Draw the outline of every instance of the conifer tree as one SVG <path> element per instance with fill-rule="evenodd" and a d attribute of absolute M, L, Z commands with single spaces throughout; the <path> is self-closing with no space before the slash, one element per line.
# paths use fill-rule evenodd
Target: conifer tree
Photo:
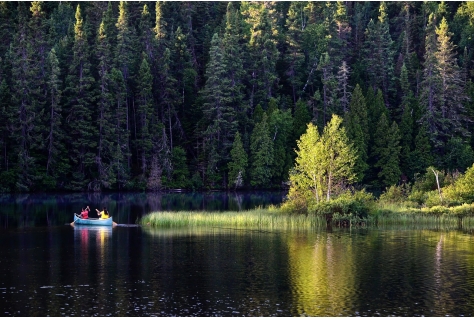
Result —
<path fill-rule="evenodd" d="M 271 169 L 273 162 L 273 143 L 269 133 L 268 120 L 266 113 L 264 113 L 263 116 L 262 121 L 256 124 L 251 136 L 250 153 L 251 162 L 250 171 L 250 183 L 253 187 L 268 188 L 272 177 L 272 169 Z"/>
<path fill-rule="evenodd" d="M 242 187 L 245 183 L 246 171 L 248 163 L 248 157 L 243 147 L 242 141 L 239 133 L 237 130 L 234 140 L 232 148 L 230 152 L 231 159 L 227 166 L 229 171 L 228 176 L 228 188 L 233 187 L 234 189 Z"/>
<path fill-rule="evenodd" d="M 109 41 L 109 37 L 106 33 L 105 23 L 103 19 L 99 28 L 97 43 L 97 49 L 96 53 L 99 64 L 98 66 L 99 82 L 98 111 L 97 117 L 98 119 L 98 137 L 97 158 L 96 156 L 98 174 L 97 179 L 98 183 L 97 187 L 101 187 L 110 188 L 115 182 L 115 175 L 112 168 L 114 160 L 113 156 L 115 151 L 114 140 L 114 134 L 113 116 L 111 110 L 114 103 L 113 98 L 110 92 L 111 70 L 112 53 Z"/>
<path fill-rule="evenodd" d="M 288 16 L 286 21 L 286 25 L 288 29 L 286 40 L 289 50 L 286 56 L 285 55 L 288 64 L 288 68 L 286 74 L 289 78 L 292 89 L 293 102 L 295 105 L 300 95 L 303 83 L 303 66 L 305 58 L 302 48 L 302 39 L 304 30 L 307 24 L 307 18 L 304 8 L 307 3 L 301 2 L 291 2 L 288 12 Z"/>
<path fill-rule="evenodd" d="M 357 181 L 362 181 L 364 177 L 365 173 L 368 168 L 367 160 L 368 158 L 368 149 L 369 137 L 368 124 L 367 105 L 360 86 L 357 84 L 353 92 L 349 107 L 349 111 L 345 114 L 344 123 L 349 140 L 353 143 L 357 158 L 355 163 L 354 170 Z"/>
<path fill-rule="evenodd" d="M 426 168 L 434 164 L 434 160 L 428 134 L 428 129 L 426 125 L 422 125 L 419 130 L 415 138 L 415 142 L 414 149 L 412 153 L 411 163 L 414 174 L 418 173 L 421 174 L 426 171 Z"/>
<path fill-rule="evenodd" d="M 242 23 L 238 11 L 233 8 L 232 2 L 229 2 L 227 7 L 225 31 L 222 42 L 223 48 L 223 61 L 226 67 L 226 75 L 230 81 L 229 85 L 230 97 L 230 106 L 236 111 L 236 117 L 240 130 L 244 131 L 248 129 L 249 122 L 248 115 L 248 104 L 244 102 L 244 91 L 245 87 L 243 83 L 245 72 L 243 66 L 244 53 L 241 45 L 242 37 L 241 25 Z"/>
<path fill-rule="evenodd" d="M 377 176 L 379 185 L 384 187 L 394 185 L 399 181 L 401 173 L 399 166 L 400 147 L 399 142 L 400 139 L 399 130 L 397 125 L 394 121 L 391 126 L 388 123 L 386 115 L 383 113 L 380 118 L 376 132 L 377 137 L 374 141 L 374 154 L 376 157 L 375 167 L 378 171 Z"/>
<path fill-rule="evenodd" d="M 294 117 L 293 124 L 293 135 L 292 140 L 294 141 L 298 140 L 303 133 L 304 133 L 304 129 L 311 120 L 311 115 L 305 102 L 301 100 L 299 100 L 296 104 L 293 119 Z"/>
<path fill-rule="evenodd" d="M 392 49 L 392 45 L 393 41 L 389 32 L 389 23 L 387 13 L 387 7 L 384 1 L 380 3 L 378 21 L 375 23 L 372 19 L 368 24 L 366 32 L 366 40 L 364 44 L 365 64 L 370 85 L 374 90 L 381 89 L 383 94 L 386 105 L 389 106 L 389 97 L 393 88 L 392 87 L 394 72 L 394 63 L 393 61 L 394 53 Z"/>
<path fill-rule="evenodd" d="M 269 126 L 270 136 L 273 142 L 274 157 L 272 169 L 272 179 L 273 185 L 277 186 L 288 179 L 288 173 L 293 164 L 293 150 L 291 141 L 293 126 L 293 120 L 290 109 L 283 111 L 277 108 L 270 113 L 270 107 L 269 110 Z M 274 104 L 271 100 L 270 105 Z"/>
<path fill-rule="evenodd" d="M 137 81 L 138 86 L 137 99 L 137 138 L 135 141 L 136 145 L 137 157 L 143 178 L 144 178 L 147 173 L 148 167 L 151 161 L 151 155 L 152 145 L 150 123 L 152 121 L 153 107 L 152 84 L 152 78 L 150 68 L 145 53 L 142 53 L 142 61 L 140 67 Z"/>
<path fill-rule="evenodd" d="M 34 130 L 36 125 L 40 119 L 36 112 L 37 112 L 34 96 L 37 96 L 38 91 L 34 81 L 36 73 L 32 58 L 33 56 L 33 48 L 28 36 L 28 28 L 26 20 L 26 9 L 22 3 L 19 3 L 19 27 L 12 44 L 12 63 L 11 67 L 12 77 L 12 102 L 15 112 L 9 113 L 11 126 L 10 127 L 12 137 L 15 142 L 14 152 L 18 170 L 18 177 L 15 188 L 19 191 L 29 191 L 34 187 L 36 170 L 35 165 L 35 158 L 32 152 L 36 145 Z"/>
<path fill-rule="evenodd" d="M 210 53 L 210 59 L 206 71 L 206 83 L 202 92 L 204 101 L 203 106 L 203 112 L 204 118 L 208 119 L 209 123 L 204 134 L 208 141 L 207 145 L 210 149 L 215 148 L 218 154 L 207 153 L 211 156 L 217 155 L 217 158 L 209 159 L 216 162 L 215 169 L 224 171 L 229 160 L 229 152 L 232 145 L 232 139 L 235 134 L 237 127 L 235 110 L 232 106 L 231 101 L 231 93 L 229 89 L 231 85 L 231 80 L 228 76 L 227 67 L 225 63 L 222 42 L 216 33 L 212 38 Z"/>
<path fill-rule="evenodd" d="M 251 76 L 250 80 L 251 84 L 250 93 L 250 106 L 253 108 L 255 104 L 262 103 L 265 107 L 271 97 L 276 97 L 276 86 L 278 78 L 276 71 L 276 63 L 279 53 L 276 46 L 276 41 L 273 35 L 273 26 L 272 26 L 268 8 L 262 3 L 250 3 L 249 8 L 251 17 L 246 20 L 250 23 L 251 33 L 249 43 L 249 47 L 251 58 Z"/>
<path fill-rule="evenodd" d="M 89 47 L 84 29 L 83 20 L 80 7 L 78 4 L 76 12 L 76 21 L 74 27 L 74 34 L 73 57 L 69 67 L 66 83 L 66 87 L 63 96 L 67 102 L 67 107 L 63 110 L 66 115 L 66 127 L 72 146 L 68 153 L 68 156 L 71 163 L 72 175 L 69 187 L 73 190 L 81 190 L 93 187 L 90 183 L 92 178 L 91 172 L 94 172 L 95 161 L 95 157 L 97 146 L 97 129 L 92 120 L 94 95 L 93 89 L 94 79 L 90 73 L 90 56 Z"/>
<path fill-rule="evenodd" d="M 130 133 L 128 129 L 128 113 L 126 101 L 125 81 L 120 70 L 112 67 L 110 74 L 110 86 L 109 86 L 111 98 L 113 102 L 112 110 L 113 118 L 112 123 L 108 124 L 114 126 L 114 143 L 112 172 L 113 172 L 118 190 L 122 190 L 130 179 L 130 160 L 131 156 L 130 149 Z"/>
<path fill-rule="evenodd" d="M 62 130 L 62 109 L 60 101 L 61 101 L 61 83 L 59 78 L 60 74 L 59 62 L 56 56 L 56 53 L 53 47 L 48 56 L 47 72 L 48 74 L 47 89 L 48 87 L 47 103 L 49 111 L 47 114 L 49 118 L 47 122 L 48 129 L 47 142 L 47 152 L 46 173 L 50 176 L 57 178 L 57 177 L 66 175 L 64 171 L 60 172 L 60 164 L 65 161 L 59 156 L 65 153 L 64 148 L 64 136 Z"/>

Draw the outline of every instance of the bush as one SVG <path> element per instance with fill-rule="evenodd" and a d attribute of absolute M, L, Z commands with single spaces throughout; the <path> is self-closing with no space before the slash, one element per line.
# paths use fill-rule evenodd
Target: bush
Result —
<path fill-rule="evenodd" d="M 427 194 L 423 191 L 419 190 L 412 190 L 408 197 L 408 200 L 416 203 L 420 206 L 425 204 L 423 203 L 425 203 L 427 198 L 428 198 Z"/>
<path fill-rule="evenodd" d="M 444 214 L 449 214 L 450 211 L 449 208 L 448 208 L 444 206 L 432 206 L 434 207 L 426 208 L 422 208 L 421 211 L 426 214 L 431 215 L 437 216 L 438 217 Z"/>
<path fill-rule="evenodd" d="M 410 193 L 410 185 L 408 184 L 403 184 L 398 186 L 394 185 L 393 185 L 386 189 L 386 191 L 380 196 L 379 201 L 379 202 L 384 203 L 401 203 L 405 201 Z"/>
<path fill-rule="evenodd" d="M 474 213 L 474 204 L 468 204 L 464 203 L 463 205 L 453 207 L 449 209 L 449 215 L 458 217 L 462 218 L 463 217 L 472 216 Z"/>
<path fill-rule="evenodd" d="M 338 197 L 330 201 L 324 201 L 312 206 L 308 209 L 310 213 L 318 215 L 332 215 L 336 214 L 343 215 L 352 215 L 353 217 L 366 218 L 369 212 L 373 209 L 375 204 L 373 196 L 364 190 L 354 192 L 348 191 L 342 194 Z"/>

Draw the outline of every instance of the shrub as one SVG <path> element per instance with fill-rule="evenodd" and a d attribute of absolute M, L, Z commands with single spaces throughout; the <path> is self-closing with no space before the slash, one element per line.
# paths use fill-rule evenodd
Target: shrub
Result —
<path fill-rule="evenodd" d="M 374 207 L 375 202 L 373 196 L 364 190 L 360 191 L 357 191 L 353 193 L 350 191 L 345 192 L 338 197 L 329 201 L 324 201 L 310 207 L 309 207 L 308 211 L 313 214 L 320 215 L 332 215 L 336 214 L 345 215 L 349 215 L 351 214 L 360 218 L 366 218 L 368 214 Z"/>
<path fill-rule="evenodd" d="M 408 184 L 404 184 L 397 186 L 398 185 L 393 185 L 387 188 L 385 192 L 380 196 L 379 201 L 379 202 L 384 203 L 400 203 L 405 201 L 410 193 L 410 185 Z"/>
<path fill-rule="evenodd" d="M 422 208 L 421 211 L 426 214 L 431 215 L 437 216 L 438 217 L 444 214 L 449 214 L 449 208 L 448 208 L 444 206 L 432 206 L 434 207 L 426 208 Z"/>
<path fill-rule="evenodd" d="M 467 202 L 472 203 L 474 200 L 474 165 L 468 169 L 465 174 L 461 176 L 451 185 L 443 189 L 446 198 L 452 201 L 463 202 Z"/>
<path fill-rule="evenodd" d="M 419 206 L 424 205 L 424 204 L 428 196 L 427 195 L 424 191 L 418 190 L 412 190 L 408 197 L 408 200 L 417 203 Z"/>
<path fill-rule="evenodd" d="M 474 204 L 468 204 L 464 203 L 463 205 L 452 207 L 449 210 L 449 214 L 453 216 L 460 217 L 472 216 L 474 213 Z"/>

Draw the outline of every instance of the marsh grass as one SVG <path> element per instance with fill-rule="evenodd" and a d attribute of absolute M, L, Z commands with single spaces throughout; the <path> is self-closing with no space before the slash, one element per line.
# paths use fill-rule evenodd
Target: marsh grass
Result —
<path fill-rule="evenodd" d="M 281 214 L 278 210 L 268 209 L 257 209 L 248 211 L 232 212 L 198 212 L 194 211 L 166 212 L 154 212 L 145 216 L 140 220 L 140 224 L 155 227 L 169 228 L 182 227 L 200 227 L 204 226 L 211 227 L 229 227 L 259 229 L 305 229 L 326 226 L 326 220 L 320 216 L 316 216 L 297 214 Z"/>

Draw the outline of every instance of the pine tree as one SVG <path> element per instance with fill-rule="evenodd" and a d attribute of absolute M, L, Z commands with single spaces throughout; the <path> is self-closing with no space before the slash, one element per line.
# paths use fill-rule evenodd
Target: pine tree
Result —
<path fill-rule="evenodd" d="M 279 53 L 276 46 L 276 41 L 273 36 L 273 28 L 269 14 L 269 9 L 262 3 L 250 3 L 249 8 L 251 18 L 246 19 L 250 25 L 251 30 L 251 34 L 249 42 L 249 47 L 251 58 L 251 70 L 250 106 L 253 108 L 255 104 L 262 103 L 265 107 L 271 97 L 276 97 L 276 86 L 278 78 L 276 71 L 276 63 Z"/>
<path fill-rule="evenodd" d="M 394 185 L 399 181 L 401 173 L 399 166 L 400 147 L 399 145 L 400 135 L 397 124 L 394 122 L 389 126 L 386 115 L 382 114 L 380 118 L 376 132 L 377 137 L 374 141 L 374 154 L 376 157 L 375 167 L 378 171 L 377 176 L 379 185 L 384 187 Z"/>
<path fill-rule="evenodd" d="M 186 116 L 188 116 L 191 110 L 185 107 L 192 105 L 194 96 L 195 84 L 197 76 L 197 71 L 193 68 L 192 57 L 187 45 L 188 39 L 179 26 L 172 37 L 171 51 L 170 68 L 175 83 L 173 87 L 175 99 L 174 109 L 171 109 L 168 115 L 169 123 L 174 122 L 170 126 L 169 137 L 171 150 L 174 146 L 175 137 L 171 128 L 172 125 L 181 137 L 185 134 L 185 124 L 188 122 Z M 194 119 L 190 119 L 191 123 Z"/>
<path fill-rule="evenodd" d="M 434 160 L 428 134 L 428 129 L 426 125 L 422 125 L 419 130 L 418 134 L 416 135 L 414 149 L 412 153 L 411 163 L 414 174 L 421 174 L 425 172 L 428 167 L 434 165 Z"/>
<path fill-rule="evenodd" d="M 76 12 L 76 22 L 74 26 L 74 35 L 73 58 L 70 64 L 66 81 L 66 87 L 63 96 L 67 102 L 67 107 L 63 110 L 66 115 L 65 129 L 70 138 L 71 146 L 68 155 L 71 164 L 72 174 L 69 186 L 72 190 L 82 190 L 95 186 L 90 183 L 93 177 L 90 172 L 94 172 L 96 148 L 97 148 L 97 129 L 95 125 L 92 125 L 92 118 L 93 112 L 92 107 L 94 99 L 93 87 L 94 79 L 90 73 L 90 58 L 89 47 L 84 29 L 80 6 L 78 4 Z"/>
<path fill-rule="evenodd" d="M 203 112 L 204 118 L 208 119 L 209 123 L 204 134 L 207 141 L 207 146 L 210 150 L 213 148 L 217 150 L 217 154 L 207 153 L 212 156 L 217 155 L 217 158 L 208 159 L 216 162 L 215 168 L 220 171 L 225 169 L 229 160 L 229 152 L 232 145 L 232 138 L 237 130 L 236 115 L 231 103 L 231 93 L 229 89 L 231 85 L 231 79 L 228 77 L 227 66 L 223 57 L 223 50 L 222 43 L 217 34 L 215 34 L 211 42 L 210 59 L 206 71 L 206 84 L 202 91 L 204 101 L 203 108 Z M 215 174 L 220 174 L 216 171 Z"/>
<path fill-rule="evenodd" d="M 441 88 L 441 115 L 449 119 L 449 123 L 448 132 L 454 132 L 457 137 L 468 137 L 469 133 L 465 129 L 465 111 L 464 104 L 467 100 L 464 89 L 461 75 L 461 71 L 457 63 L 456 54 L 456 48 L 451 41 L 452 34 L 448 31 L 447 19 L 443 17 L 442 21 L 436 30 L 438 45 L 438 49 L 436 53 L 437 67 L 442 85 Z"/>
<path fill-rule="evenodd" d="M 66 175 L 64 171 L 60 168 L 65 161 L 60 156 L 65 153 L 63 148 L 64 138 L 64 133 L 62 130 L 62 105 L 60 104 L 62 91 L 60 90 L 61 84 L 59 77 L 60 73 L 59 62 L 56 56 L 56 53 L 53 47 L 48 56 L 47 73 L 49 74 L 47 83 L 48 93 L 47 98 L 49 109 L 48 115 L 50 119 L 47 121 L 48 129 L 48 133 L 46 141 L 47 145 L 47 154 L 46 171 L 48 175 L 55 178 Z"/>
<path fill-rule="evenodd" d="M 304 133 L 304 129 L 311 120 L 311 116 L 307 106 L 305 102 L 301 100 L 299 100 L 296 104 L 293 119 L 294 117 L 293 124 L 293 135 L 292 140 L 294 141 L 298 140 L 303 133 Z"/>
<path fill-rule="evenodd" d="M 271 112 L 269 107 L 269 128 L 270 136 L 273 142 L 274 156 L 272 171 L 272 181 L 275 186 L 279 186 L 284 181 L 288 180 L 288 173 L 293 164 L 293 150 L 291 141 L 293 126 L 293 120 L 290 109 L 282 111 L 278 108 Z"/>
<path fill-rule="evenodd" d="M 115 149 L 114 140 L 115 131 L 114 133 L 113 116 L 111 111 L 114 104 L 113 97 L 110 92 L 110 81 L 112 65 L 111 66 L 112 54 L 108 35 L 106 33 L 105 22 L 103 18 L 99 28 L 97 43 L 97 49 L 96 53 L 99 64 L 98 66 L 99 82 L 98 110 L 98 143 L 96 160 L 98 173 L 97 180 L 99 184 L 95 187 L 101 187 L 110 188 L 115 182 L 115 174 L 112 168 L 114 160 L 113 156 Z"/>
<path fill-rule="evenodd" d="M 343 61 L 338 71 L 337 75 L 339 104 L 340 104 L 339 110 L 342 110 L 342 114 L 344 114 L 348 111 L 351 94 L 350 91 L 349 81 L 350 69 L 346 62 L 347 61 Z"/>
<path fill-rule="evenodd" d="M 266 188 L 270 186 L 270 182 L 272 177 L 271 173 L 272 173 L 271 167 L 273 163 L 273 143 L 269 133 L 268 120 L 266 113 L 264 113 L 262 121 L 256 124 L 251 136 L 250 155 L 251 160 L 250 175 L 250 184 L 254 187 Z"/>
<path fill-rule="evenodd" d="M 346 129 L 347 135 L 349 139 L 354 145 L 354 149 L 356 153 L 357 159 L 355 163 L 354 170 L 357 181 L 362 181 L 368 168 L 367 160 L 368 158 L 368 149 L 369 137 L 368 124 L 367 105 L 360 86 L 357 84 L 353 92 L 349 107 L 349 111 L 345 114 L 344 121 L 344 126 Z"/>
<path fill-rule="evenodd" d="M 151 137 L 150 123 L 153 112 L 152 80 L 150 68 L 145 53 L 142 53 L 142 62 L 140 66 L 137 82 L 138 86 L 137 99 L 137 139 L 135 140 L 137 155 L 137 160 L 138 160 L 143 178 L 144 178 L 147 173 L 148 167 L 151 161 L 152 140 Z"/>
<path fill-rule="evenodd" d="M 231 160 L 228 164 L 228 171 L 229 169 L 228 178 L 228 188 L 233 187 L 234 189 L 242 187 L 245 183 L 246 171 L 248 163 L 247 153 L 245 152 L 239 132 L 237 130 L 234 140 L 232 148 L 230 152 Z"/>
<path fill-rule="evenodd" d="M 286 37 L 286 41 L 289 48 L 289 51 L 285 57 L 288 65 L 286 73 L 292 88 L 293 103 L 296 103 L 300 96 L 303 83 L 303 67 L 305 60 L 304 52 L 301 46 L 303 34 L 303 32 L 307 24 L 307 17 L 304 10 L 306 3 L 302 2 L 291 2 L 286 23 L 288 30 Z"/>
<path fill-rule="evenodd" d="M 383 94 L 386 105 L 390 107 L 389 98 L 393 89 L 392 86 L 394 74 L 394 65 L 393 61 L 394 53 L 392 49 L 393 41 L 389 32 L 389 23 L 387 13 L 387 8 L 385 2 L 380 3 L 378 21 L 375 23 L 372 19 L 368 24 L 366 32 L 366 40 L 364 44 L 365 64 L 370 85 L 374 90 L 381 89 Z"/>
<path fill-rule="evenodd" d="M 225 31 L 222 42 L 223 50 L 223 61 L 226 66 L 226 75 L 230 81 L 229 85 L 230 97 L 230 106 L 235 110 L 237 122 L 239 126 L 240 131 L 244 131 L 248 129 L 249 122 L 248 113 L 249 105 L 243 101 L 244 99 L 244 91 L 245 87 L 243 81 L 245 73 L 243 65 L 244 53 L 241 45 L 242 37 L 241 25 L 242 23 L 238 11 L 233 8 L 232 2 L 229 2 L 227 7 Z"/>
<path fill-rule="evenodd" d="M 34 66 L 32 62 L 33 52 L 33 48 L 28 38 L 28 30 L 26 22 L 26 11 L 23 4 L 19 3 L 19 27 L 14 39 L 12 46 L 12 79 L 11 78 L 13 95 L 12 102 L 16 114 L 10 113 L 10 128 L 12 137 L 15 142 L 14 152 L 17 157 L 16 160 L 18 171 L 18 177 L 15 188 L 19 191 L 30 191 L 34 186 L 36 169 L 35 164 L 35 158 L 32 153 L 32 149 L 35 147 L 34 130 L 39 118 L 36 112 L 36 107 L 34 97 L 37 93 L 37 89 L 34 80 L 36 74 Z"/>
<path fill-rule="evenodd" d="M 126 102 L 125 80 L 124 79 L 121 72 L 116 68 L 112 68 L 110 75 L 110 84 L 109 86 L 111 98 L 113 102 L 112 110 L 113 118 L 112 123 L 108 123 L 114 126 L 114 141 L 113 160 L 112 171 L 114 175 L 118 190 L 124 189 L 130 177 L 130 159 L 131 155 L 130 150 L 130 134 L 128 128 L 128 112 Z"/>

